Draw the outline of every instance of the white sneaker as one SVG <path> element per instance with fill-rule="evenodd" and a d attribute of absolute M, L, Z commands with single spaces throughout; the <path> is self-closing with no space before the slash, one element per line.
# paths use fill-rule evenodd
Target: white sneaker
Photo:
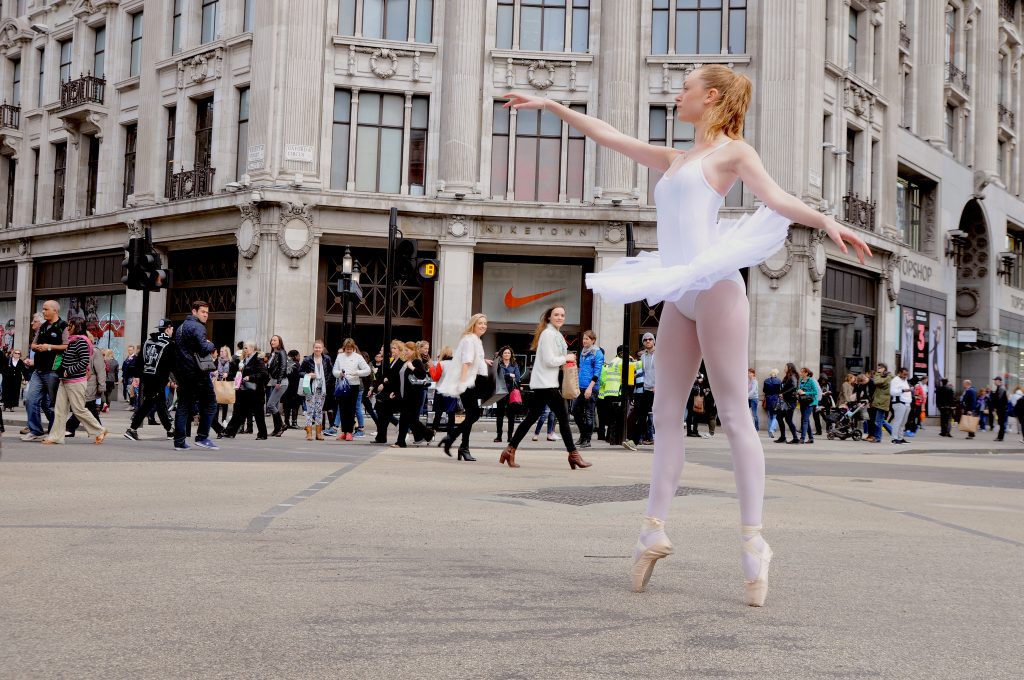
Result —
<path fill-rule="evenodd" d="M 538 441 L 539 439 L 539 435 L 536 435 L 536 434 L 532 436 L 532 441 Z"/>
<path fill-rule="evenodd" d="M 558 437 L 554 435 L 548 435 L 547 438 L 548 441 L 558 441 L 559 437 Z"/>

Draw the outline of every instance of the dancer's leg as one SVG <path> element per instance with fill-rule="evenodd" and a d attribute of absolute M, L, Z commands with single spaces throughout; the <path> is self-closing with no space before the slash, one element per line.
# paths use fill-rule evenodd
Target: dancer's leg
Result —
<path fill-rule="evenodd" d="M 664 304 L 659 324 L 658 335 L 661 346 L 672 350 L 659 352 L 657 360 L 659 376 L 664 376 L 657 386 L 654 396 L 654 411 L 655 427 L 658 433 L 654 446 L 650 489 L 646 515 L 661 521 L 666 519 L 671 501 L 675 495 L 685 460 L 685 451 L 683 429 L 683 414 L 691 386 L 700 366 L 701 348 L 694 321 L 685 317 L 672 303 Z"/>
<path fill-rule="evenodd" d="M 716 396 L 716 405 L 729 441 L 739 502 L 745 549 L 742 555 L 743 570 L 748 580 L 757 578 L 767 547 L 760 535 L 765 483 L 765 468 L 763 448 L 746 407 L 746 376 L 744 370 L 747 361 L 749 328 L 749 302 L 742 287 L 735 281 L 722 281 L 700 295 L 696 301 L 697 334 L 704 349 L 704 359 Z"/>

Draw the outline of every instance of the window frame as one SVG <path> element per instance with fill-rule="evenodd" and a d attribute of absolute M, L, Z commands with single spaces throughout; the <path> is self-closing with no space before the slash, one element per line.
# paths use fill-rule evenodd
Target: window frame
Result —
<path fill-rule="evenodd" d="M 240 181 L 243 174 L 247 174 L 247 155 L 250 114 L 250 85 L 238 88 L 238 112 L 236 132 L 236 158 L 235 177 L 236 181 Z"/>
<path fill-rule="evenodd" d="M 12 59 L 12 77 L 11 86 L 12 98 L 11 105 L 21 107 L 22 81 L 22 59 Z"/>
<path fill-rule="evenodd" d="M 86 197 L 85 212 L 86 216 L 91 216 L 96 214 L 98 204 L 99 172 L 101 141 L 99 137 L 95 135 L 87 135 L 88 143 L 87 149 L 86 178 Z"/>
<path fill-rule="evenodd" d="M 201 9 L 200 38 L 200 45 L 205 45 L 215 41 L 217 38 L 217 25 L 219 17 L 219 0 L 202 0 Z M 209 25 L 207 21 L 208 16 L 209 17 Z"/>
<path fill-rule="evenodd" d="M 402 178 L 406 161 L 405 144 L 405 103 L 403 94 L 385 91 L 360 91 L 356 118 L 353 122 L 356 127 L 355 164 L 355 174 L 352 179 L 355 183 L 355 190 L 363 192 L 393 194 L 402 194 Z M 381 186 L 385 168 L 381 161 L 383 130 L 397 130 L 401 133 L 400 156 L 398 167 L 398 174 L 399 178 L 397 191 L 382 191 Z M 371 129 L 375 130 L 376 147 L 372 154 L 376 165 L 376 172 L 374 176 L 374 188 L 368 189 L 359 187 L 360 177 L 359 168 L 362 155 L 360 147 L 361 129 Z M 386 97 L 402 98 L 403 119 L 401 124 L 389 124 L 384 122 L 385 106 L 384 102 Z M 365 99 L 368 95 L 381 97 L 380 104 L 376 122 L 361 122 Z"/>
<path fill-rule="evenodd" d="M 64 205 L 66 194 L 67 152 L 68 141 L 63 141 L 54 143 L 54 180 L 52 210 L 51 214 L 54 221 L 62 221 L 64 217 Z M 63 161 L 63 165 L 59 165 L 59 161 Z"/>
<path fill-rule="evenodd" d="M 171 55 L 176 55 L 182 51 L 183 23 L 183 5 L 185 0 L 173 0 L 172 4 L 171 41 Z"/>
<path fill-rule="evenodd" d="M 169 199 L 171 187 L 172 179 L 174 172 L 176 137 L 177 115 L 177 105 L 166 106 L 167 118 L 167 123 L 165 141 L 165 198 Z"/>
<path fill-rule="evenodd" d="M 105 79 L 106 26 L 105 24 L 94 28 L 93 33 L 94 50 L 93 59 L 92 75 L 98 78 Z M 99 44 L 102 36 L 102 46 Z M 96 67 L 99 62 L 100 66 Z"/>
<path fill-rule="evenodd" d="M 924 200 L 925 186 L 911 177 L 897 176 L 897 217 L 896 224 L 901 242 L 917 252 L 921 252 L 923 244 L 923 227 L 921 217 Z"/>
<path fill-rule="evenodd" d="M 380 36 L 369 36 L 367 32 L 367 15 L 365 9 L 367 0 L 338 0 L 337 35 L 342 36 L 422 44 L 432 44 L 434 35 L 433 26 L 436 0 L 372 0 L 380 3 Z M 403 37 L 388 37 L 388 17 L 402 17 L 405 28 Z M 389 9 L 390 3 L 405 4 L 404 11 L 398 12 Z"/>
<path fill-rule="evenodd" d="M 63 84 L 72 80 L 73 66 L 73 38 L 58 41 L 59 62 L 58 76 L 59 74 L 59 83 Z M 67 71 L 67 78 L 63 77 Z"/>
<path fill-rule="evenodd" d="M 124 169 L 122 180 L 123 193 L 122 198 L 122 207 L 127 207 L 128 199 L 135 191 L 136 160 L 138 132 L 138 121 L 123 126 L 125 131 Z"/>
<path fill-rule="evenodd" d="M 7 161 L 8 165 L 6 206 L 5 223 L 6 228 L 11 228 L 13 225 L 13 220 L 15 205 L 16 178 L 18 161 L 12 156 L 8 156 Z"/>
<path fill-rule="evenodd" d="M 523 47 L 523 14 L 524 0 L 498 0 L 495 18 L 496 33 L 495 44 L 496 49 L 569 54 L 588 54 L 591 50 L 591 21 L 593 14 L 592 0 L 525 0 L 527 8 L 537 8 L 540 12 L 540 28 L 537 39 L 539 47 Z M 561 33 L 558 39 L 561 46 L 557 49 L 545 49 L 544 25 L 550 15 L 556 13 L 560 8 L 562 12 Z M 576 50 L 577 42 L 585 43 L 585 48 Z M 585 25 L 585 32 L 578 27 Z"/>
<path fill-rule="evenodd" d="M 748 46 L 747 36 L 750 12 L 749 0 L 653 0 L 651 4 L 651 39 L 649 47 L 651 55 L 721 55 L 724 47 L 725 54 L 738 55 L 747 54 Z M 708 29 L 703 27 L 702 16 L 705 12 L 709 16 L 717 14 L 718 33 L 717 48 L 704 50 L 701 45 L 701 32 Z M 682 50 L 681 19 L 694 14 L 696 52 Z M 734 42 L 742 42 L 742 50 L 734 50 Z M 742 21 L 742 29 L 736 28 Z"/>
<path fill-rule="evenodd" d="M 195 113 L 194 148 L 193 161 L 193 170 L 212 167 L 213 153 L 213 141 L 215 97 L 212 93 L 210 95 L 194 99 Z M 208 126 L 204 123 L 208 121 Z"/>
<path fill-rule="evenodd" d="M 1008 222 L 1006 232 L 1007 251 L 1016 253 L 1017 257 L 1010 274 L 1009 280 L 1006 285 L 1019 290 L 1024 290 L 1024 227 L 1019 227 Z"/>
<path fill-rule="evenodd" d="M 144 12 L 140 11 L 130 15 L 131 19 L 130 26 L 129 77 L 139 76 L 141 72 L 141 56 L 142 42 L 144 35 Z"/>

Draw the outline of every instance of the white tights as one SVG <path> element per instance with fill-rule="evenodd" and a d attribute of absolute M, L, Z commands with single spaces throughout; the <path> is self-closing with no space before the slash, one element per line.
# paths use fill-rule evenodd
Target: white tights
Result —
<path fill-rule="evenodd" d="M 656 434 L 647 516 L 664 521 L 677 489 L 685 460 L 683 413 L 691 387 L 703 357 L 715 397 L 715 402 L 730 446 L 742 526 L 761 526 L 765 480 L 764 451 L 750 415 L 748 403 L 747 372 L 749 329 L 749 302 L 741 285 L 734 280 L 723 280 L 698 295 L 693 305 L 694 320 L 684 316 L 673 303 L 663 305 L 658 334 L 657 364 L 658 382 L 654 400 L 653 415 Z M 744 571 L 749 579 L 757 575 L 757 561 L 744 554 Z M 647 545 L 654 539 L 654 534 L 640 538 Z M 760 550 L 762 541 L 758 535 L 756 548 Z"/>

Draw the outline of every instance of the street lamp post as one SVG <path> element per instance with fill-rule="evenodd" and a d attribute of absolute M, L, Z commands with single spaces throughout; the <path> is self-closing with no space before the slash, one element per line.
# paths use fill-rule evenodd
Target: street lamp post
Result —
<path fill-rule="evenodd" d="M 342 298 L 342 339 L 351 337 L 354 333 L 356 322 L 357 307 L 363 296 L 360 285 L 361 271 L 359 263 L 353 259 L 350 250 L 347 246 L 342 261 L 341 278 L 338 283 L 338 291 Z M 355 297 L 355 302 L 350 302 L 351 297 Z M 351 319 L 350 321 L 349 306 L 351 305 Z"/>

